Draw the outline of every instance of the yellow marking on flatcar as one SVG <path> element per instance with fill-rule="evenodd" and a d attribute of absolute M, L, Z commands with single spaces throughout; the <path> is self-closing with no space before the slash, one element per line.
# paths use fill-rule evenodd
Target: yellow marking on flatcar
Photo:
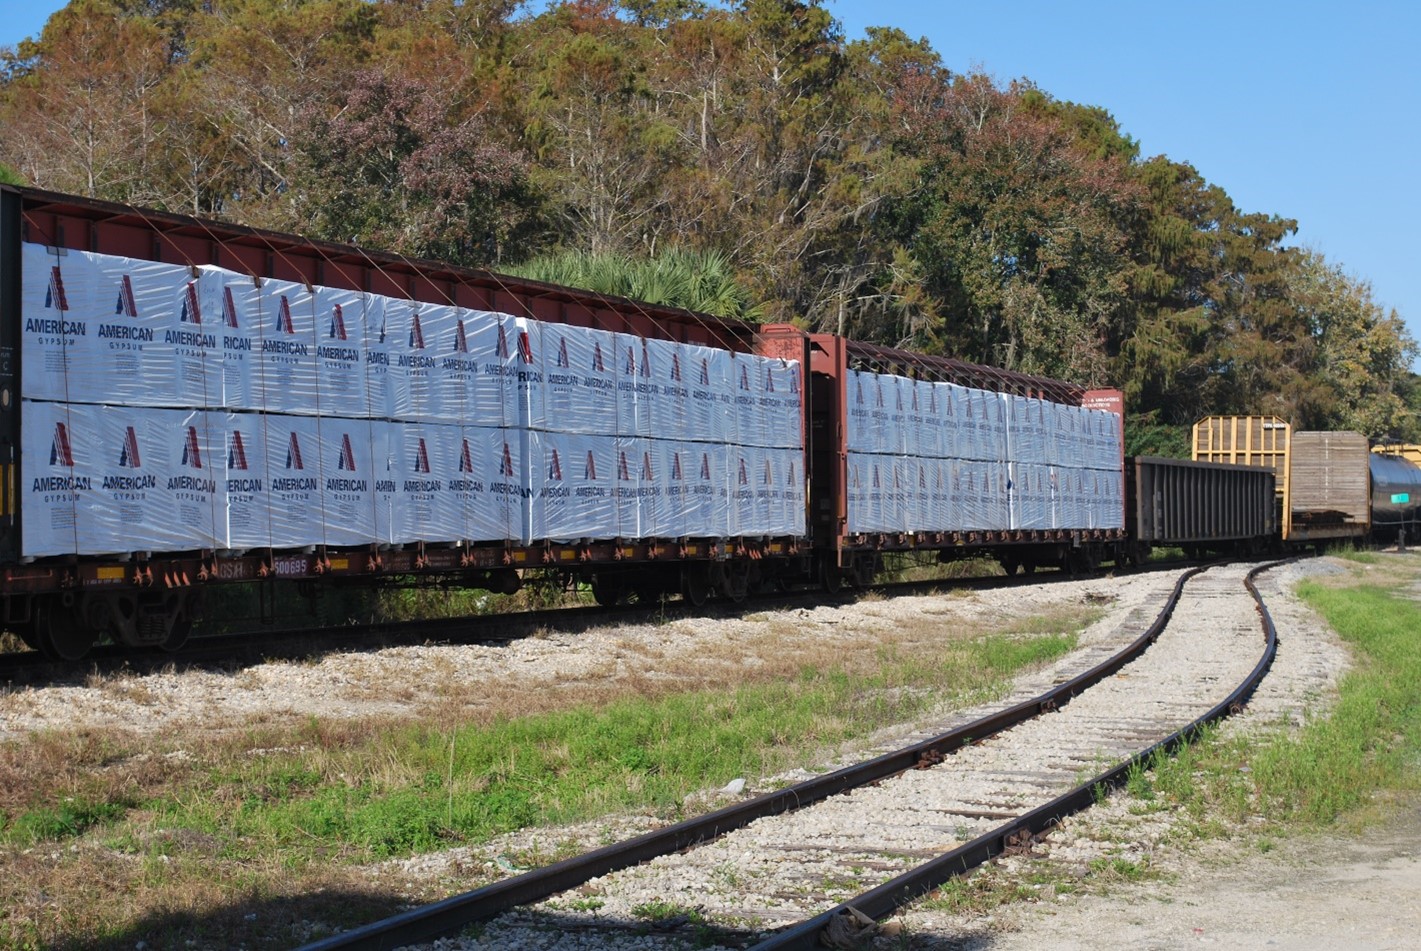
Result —
<path fill-rule="evenodd" d="M 624 558 L 629 558 L 634 557 L 635 549 L 630 547 L 624 547 L 622 550 L 622 554 Z"/>
<path fill-rule="evenodd" d="M 350 566 L 349 558 L 333 558 L 330 562 L 332 570 L 349 570 Z"/>
<path fill-rule="evenodd" d="M 564 549 L 559 551 L 559 560 L 564 561 L 572 561 L 576 559 L 576 552 L 571 550 Z"/>
<path fill-rule="evenodd" d="M 527 560 L 527 553 L 522 551 L 514 551 L 511 559 L 516 563 L 525 563 Z"/>
<path fill-rule="evenodd" d="M 100 580 L 123 580 L 125 577 L 125 569 L 120 566 L 102 566 L 97 569 L 96 577 Z"/>

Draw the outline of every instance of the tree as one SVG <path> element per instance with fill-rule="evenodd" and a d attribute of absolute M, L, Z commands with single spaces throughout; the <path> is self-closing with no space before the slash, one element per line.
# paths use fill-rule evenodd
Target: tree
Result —
<path fill-rule="evenodd" d="M 526 168 L 521 156 L 493 142 L 479 118 L 450 121 L 449 104 L 433 90 L 412 80 L 365 69 L 353 75 L 346 89 L 330 105 L 314 104 L 294 123 L 301 150 L 292 188 L 292 204 L 305 218 L 306 230 L 331 239 L 470 265 L 496 263 L 500 258 L 504 242 L 528 219 L 522 202 Z"/>
<path fill-rule="evenodd" d="M 1101 384 L 1109 379 L 1108 351 L 1126 295 L 1129 263 L 1126 224 L 1135 213 L 1140 196 L 1119 159 L 1094 157 L 1060 115 L 1041 108 L 1035 88 L 1018 84 L 1003 90 L 982 74 L 945 80 L 939 75 L 916 76 L 901 89 L 897 146 L 922 158 L 920 177 L 910 196 L 894 203 L 893 218 L 898 235 L 922 268 L 924 284 L 948 316 L 941 333 L 955 355 L 1019 370 Z"/>
<path fill-rule="evenodd" d="M 1304 428 L 1356 430 L 1372 438 L 1397 438 L 1415 429 L 1416 422 L 1399 392 L 1418 350 L 1396 311 L 1385 311 L 1373 301 L 1370 285 L 1353 278 L 1314 251 L 1302 251 L 1288 274 L 1289 296 L 1307 330 L 1311 344 L 1308 364 L 1299 368 L 1312 382 L 1313 398 L 1295 407 L 1294 422 Z"/>
<path fill-rule="evenodd" d="M 20 52 L 29 61 L 8 84 L 3 116 L 7 131 L 0 154 L 37 186 L 107 199 L 130 200 L 150 172 L 158 145 L 152 98 L 167 68 L 167 44 L 161 31 L 144 18 L 125 15 L 112 0 L 75 0 L 50 18 L 38 41 Z"/>

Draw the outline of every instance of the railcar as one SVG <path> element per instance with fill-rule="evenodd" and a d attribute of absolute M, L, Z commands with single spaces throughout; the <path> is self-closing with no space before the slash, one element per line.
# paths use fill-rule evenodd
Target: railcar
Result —
<path fill-rule="evenodd" d="M 1372 490 L 1371 512 L 1373 537 L 1379 541 L 1415 544 L 1421 532 L 1421 464 L 1421 447 L 1405 445 L 1383 445 L 1374 448 L 1369 460 Z"/>
<path fill-rule="evenodd" d="M 1209 416 L 1194 425 L 1192 437 L 1194 459 L 1262 468 L 1274 472 L 1280 541 L 1285 547 L 1322 546 L 1365 540 L 1371 529 L 1371 467 L 1367 438 L 1358 433 L 1294 431 L 1290 423 L 1273 416 Z"/>
<path fill-rule="evenodd" d="M 921 552 L 945 561 L 985 555 L 996 558 L 1008 572 L 1045 565 L 1089 570 L 1124 542 L 1123 397 L 1117 390 L 1090 390 L 1069 383 L 849 340 L 828 334 L 810 336 L 811 537 L 822 581 L 829 589 L 870 579 L 886 552 Z"/>
<path fill-rule="evenodd" d="M 737 598 L 762 579 L 808 564 L 802 363 L 808 340 L 784 327 L 770 339 L 752 325 L 474 270 L 8 185 L 0 190 L 0 590 L 5 626 L 52 656 L 77 659 L 102 635 L 128 645 L 176 648 L 185 640 L 209 584 L 258 581 L 375 584 L 437 579 L 511 593 L 529 570 L 589 583 L 602 602 L 679 590 L 695 602 L 716 591 Z"/>
<path fill-rule="evenodd" d="M 1140 564 L 1155 547 L 1179 547 L 1192 557 L 1207 553 L 1256 554 L 1277 546 L 1279 527 L 1274 474 L 1269 468 L 1152 457 L 1135 457 L 1130 461 L 1127 500 L 1127 541 L 1122 560 Z"/>

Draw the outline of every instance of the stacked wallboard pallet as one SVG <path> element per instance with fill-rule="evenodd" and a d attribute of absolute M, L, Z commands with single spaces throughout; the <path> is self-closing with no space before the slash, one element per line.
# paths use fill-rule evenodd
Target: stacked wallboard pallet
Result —
<path fill-rule="evenodd" d="M 190 267 L 25 244 L 22 303 L 23 552 L 27 556 L 385 543 L 803 535 L 804 529 L 800 368 L 795 362 L 366 293 L 247 276 L 215 267 Z"/>
<path fill-rule="evenodd" d="M 1123 525 L 1123 483 L 1119 417 L 1111 413 L 985 390 L 888 374 L 851 370 L 847 378 L 848 426 L 848 529 L 849 533 L 967 531 L 1120 529 Z"/>

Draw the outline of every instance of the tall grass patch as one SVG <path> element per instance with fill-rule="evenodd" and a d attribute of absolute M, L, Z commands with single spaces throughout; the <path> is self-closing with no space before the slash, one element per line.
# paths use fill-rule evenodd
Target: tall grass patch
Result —
<path fill-rule="evenodd" d="M 1196 831 L 1208 833 L 1260 815 L 1274 822 L 1319 827 L 1360 812 L 1380 797 L 1421 790 L 1421 605 L 1378 586 L 1339 588 L 1304 581 L 1298 592 L 1353 647 L 1357 666 L 1340 680 L 1338 701 L 1330 711 L 1310 714 L 1301 730 L 1279 728 L 1256 735 L 1222 739 L 1217 730 L 1207 731 L 1201 742 L 1155 764 L 1155 787 L 1175 803 L 1183 805 L 1197 823 Z"/>
<path fill-rule="evenodd" d="M 874 663 L 804 664 L 793 677 L 645 697 L 624 696 L 605 702 L 483 722 L 347 723 L 314 718 L 288 736 L 253 735 L 204 757 L 139 793 L 130 786 L 105 798 L 88 782 L 82 807 L 59 812 L 41 802 L 11 802 L 10 818 L 0 829 L 0 842 L 29 846 L 38 840 L 73 837 L 97 826 L 107 842 L 143 852 L 153 830 L 200 835 L 220 854 L 237 861 L 279 854 L 290 867 L 334 859 L 365 861 L 475 842 L 531 824 L 577 821 L 631 808 L 679 817 L 689 794 L 741 777 L 755 778 L 815 762 L 885 726 L 909 721 L 945 703 L 992 694 L 1021 668 L 1055 659 L 1075 646 L 1076 635 L 1059 633 L 1033 634 L 1019 630 L 937 644 L 929 652 L 883 649 Z M 50 803 L 69 791 L 46 789 Z"/>

